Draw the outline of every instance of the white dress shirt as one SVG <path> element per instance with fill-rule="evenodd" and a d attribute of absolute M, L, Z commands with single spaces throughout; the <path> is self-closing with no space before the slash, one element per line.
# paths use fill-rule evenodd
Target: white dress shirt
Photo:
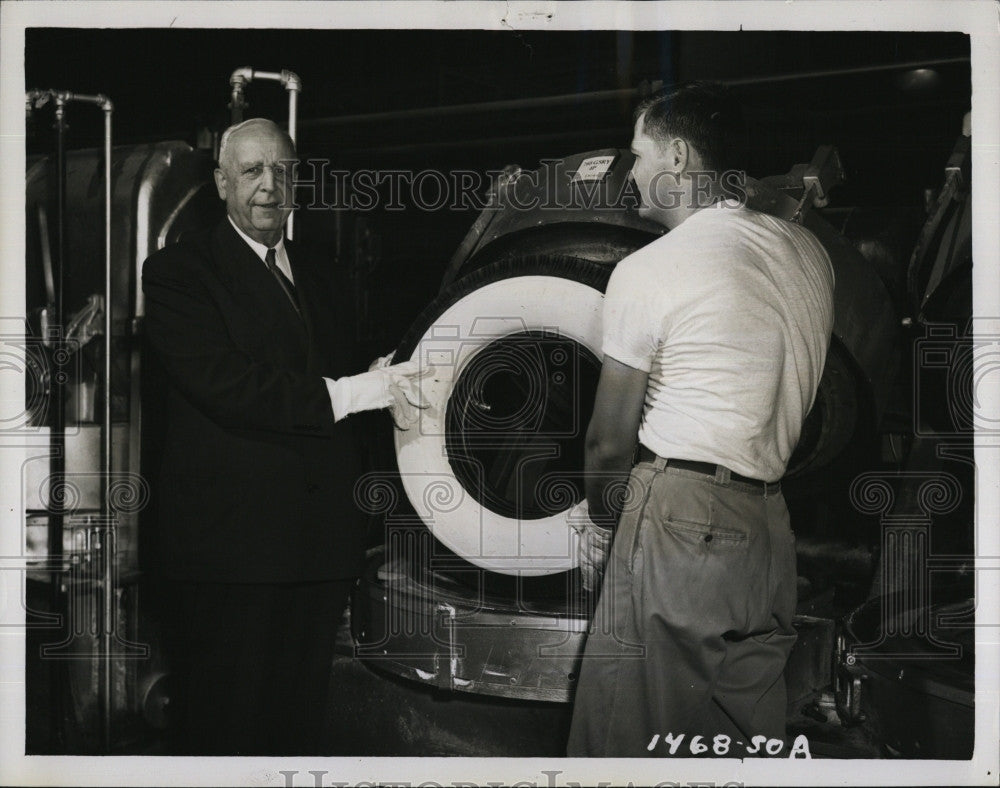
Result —
<path fill-rule="evenodd" d="M 227 216 L 231 224 L 238 234 L 251 248 L 266 266 L 266 253 L 269 248 L 274 248 L 276 253 L 276 264 L 278 268 L 294 286 L 294 280 L 290 264 L 284 244 L 283 237 L 280 238 L 277 244 L 273 247 L 269 247 L 254 240 L 247 235 L 233 222 L 232 218 Z"/>

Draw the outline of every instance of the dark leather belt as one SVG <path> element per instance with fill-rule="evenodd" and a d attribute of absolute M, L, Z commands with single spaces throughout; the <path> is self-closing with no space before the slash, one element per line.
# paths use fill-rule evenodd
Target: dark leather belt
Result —
<path fill-rule="evenodd" d="M 708 462 L 669 458 L 664 460 L 666 466 L 697 472 L 715 478 L 720 468 L 724 469 L 724 467 Z M 770 483 L 744 476 L 735 472 L 729 471 L 730 480 L 754 486 L 760 488 L 762 492 L 775 493 L 780 490 L 780 482 Z M 637 456 L 637 462 L 655 462 L 660 457 L 640 443 Z"/>

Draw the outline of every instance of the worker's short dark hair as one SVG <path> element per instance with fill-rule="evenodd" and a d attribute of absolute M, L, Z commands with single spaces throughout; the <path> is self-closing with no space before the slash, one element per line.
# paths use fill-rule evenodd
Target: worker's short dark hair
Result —
<path fill-rule="evenodd" d="M 719 172 L 745 168 L 745 144 L 746 132 L 741 109 L 731 90 L 721 83 L 707 82 L 693 82 L 653 96 L 641 103 L 635 111 L 634 120 L 644 115 L 643 132 L 658 143 L 665 143 L 675 136 L 684 139 L 698 151 L 706 166 Z"/>

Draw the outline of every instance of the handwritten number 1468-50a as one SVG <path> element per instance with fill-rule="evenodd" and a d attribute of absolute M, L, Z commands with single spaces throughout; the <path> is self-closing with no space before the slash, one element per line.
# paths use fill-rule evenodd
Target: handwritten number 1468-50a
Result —
<path fill-rule="evenodd" d="M 761 735 L 753 736 L 749 742 L 735 741 L 729 736 L 724 734 L 716 735 L 709 742 L 704 736 L 696 735 L 687 739 L 687 746 L 684 747 L 686 735 L 670 733 L 664 735 L 654 734 L 647 746 L 647 751 L 654 752 L 658 746 L 672 756 L 684 756 L 688 754 L 696 756 L 711 754 L 720 757 L 730 756 L 739 757 L 746 755 L 776 757 L 782 755 L 785 748 L 785 742 L 777 738 L 771 738 Z M 789 749 L 786 758 L 812 758 L 806 736 L 798 735 Z"/>

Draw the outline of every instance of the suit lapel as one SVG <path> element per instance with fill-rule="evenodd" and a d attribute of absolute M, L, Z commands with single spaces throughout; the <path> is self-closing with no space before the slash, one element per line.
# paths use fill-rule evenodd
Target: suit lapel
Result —
<path fill-rule="evenodd" d="M 220 278 L 230 290 L 235 299 L 261 320 L 266 319 L 269 324 L 268 329 L 276 334 L 275 341 L 286 347 L 298 345 L 304 350 L 308 342 L 306 325 L 295 311 L 281 287 L 263 262 L 237 234 L 228 219 L 224 219 L 217 227 L 213 235 L 213 258 L 218 268 Z"/>

